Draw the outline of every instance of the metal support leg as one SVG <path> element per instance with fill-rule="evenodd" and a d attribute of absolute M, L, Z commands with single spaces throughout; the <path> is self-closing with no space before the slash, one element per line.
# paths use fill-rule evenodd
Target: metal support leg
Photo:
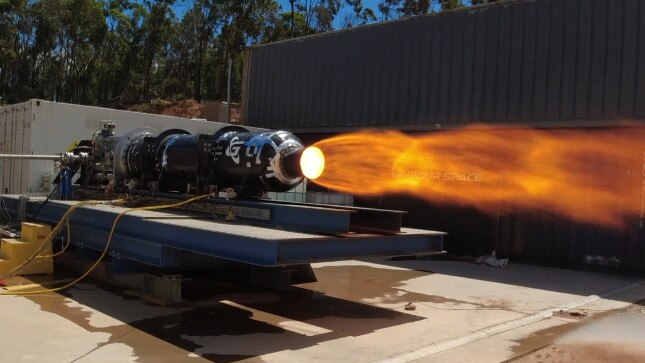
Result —
<path fill-rule="evenodd" d="M 60 176 L 60 196 L 61 200 L 69 200 L 71 199 L 73 171 L 65 166 L 61 171 Z"/>

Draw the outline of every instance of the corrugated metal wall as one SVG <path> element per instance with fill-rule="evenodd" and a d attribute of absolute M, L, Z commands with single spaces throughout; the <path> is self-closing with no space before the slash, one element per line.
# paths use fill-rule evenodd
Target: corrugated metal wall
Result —
<path fill-rule="evenodd" d="M 552 126 L 599 125 L 619 119 L 645 119 L 645 2 L 637 0 L 526 0 L 411 18 L 354 29 L 254 47 L 247 55 L 243 97 L 245 122 L 253 126 L 289 128 L 297 131 L 341 129 L 360 126 L 393 127 L 412 130 L 454 126 L 474 122 L 518 122 L 531 125 Z"/>
<path fill-rule="evenodd" d="M 356 204 L 367 207 L 401 209 L 408 211 L 404 218 L 405 225 L 413 227 L 435 229 L 449 232 L 444 248 L 451 254 L 477 257 L 491 252 L 494 248 L 500 258 L 511 257 L 511 265 L 518 259 L 562 266 L 588 267 L 601 268 L 606 271 L 635 273 L 641 275 L 645 274 L 645 231 L 638 225 L 643 222 L 634 217 L 625 229 L 613 229 L 568 220 L 545 213 L 535 212 L 513 213 L 501 216 L 489 215 L 468 207 L 437 205 L 421 200 L 403 196 L 387 196 L 382 198 L 358 199 Z"/>
<path fill-rule="evenodd" d="M 31 128 L 33 119 L 31 103 L 27 102 L 19 104 L 5 107 L 0 107 L 0 143 L 2 146 L 2 153 L 13 154 L 30 154 L 32 149 Z M 23 187 L 29 177 L 30 160 L 16 160 L 2 159 L 0 162 L 0 193 L 19 193 L 25 191 Z"/>

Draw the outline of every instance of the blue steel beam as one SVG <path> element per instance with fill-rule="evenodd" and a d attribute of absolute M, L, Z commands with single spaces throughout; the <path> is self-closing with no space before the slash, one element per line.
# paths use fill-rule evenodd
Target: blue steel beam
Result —
<path fill-rule="evenodd" d="M 149 265 L 166 268 L 179 267 L 179 262 L 177 258 L 178 250 L 148 241 L 130 237 L 121 233 L 115 233 L 110 250 L 110 255 L 116 258 L 124 258 Z M 109 231 L 80 225 L 72 222 L 72 243 L 83 248 L 88 248 L 99 251 L 103 250 L 109 235 Z M 45 222 L 56 223 L 54 219 L 47 218 Z"/>
<path fill-rule="evenodd" d="M 128 249 L 133 253 L 132 249 L 141 250 L 142 246 L 126 246 L 135 240 L 144 241 L 148 243 L 241 262 L 264 266 L 273 266 L 277 260 L 276 252 L 277 248 L 276 241 L 253 238 L 227 233 L 223 233 L 207 229 L 184 227 L 176 223 L 186 221 L 181 219 L 173 221 L 166 219 L 155 219 L 145 218 L 132 214 L 127 214 L 119 221 L 113 241 L 115 245 L 111 248 L 124 248 L 122 258 L 131 258 L 125 254 Z M 103 249 L 107 240 L 107 234 L 110 230 L 113 222 L 121 208 L 112 208 L 115 210 L 102 210 L 95 207 L 83 207 L 77 211 L 71 219 L 71 223 L 99 233 L 93 236 L 89 234 L 83 242 L 86 246 L 99 250 Z M 39 220 L 51 223 L 56 223 L 68 209 L 68 205 L 55 201 L 44 206 L 38 216 Z M 163 267 L 160 255 L 154 255 L 152 259 L 158 259 Z M 167 214 L 153 212 L 157 214 L 166 218 Z M 225 223 L 209 222 L 216 225 Z"/>
<path fill-rule="evenodd" d="M 291 230 L 308 231 L 329 234 L 340 234 L 349 232 L 351 223 L 358 211 L 352 208 L 337 207 L 321 205 L 304 205 L 300 203 L 296 203 L 278 202 L 266 200 L 233 200 L 222 198 L 210 198 L 199 202 L 200 203 L 253 209 L 267 211 L 270 219 L 266 220 L 245 217 L 241 215 L 236 216 L 237 219 L 250 220 L 256 224 L 265 224 L 274 227 L 279 227 Z M 174 199 L 178 199 L 182 198 L 187 199 L 193 196 L 187 195 L 181 196 L 176 194 L 164 193 L 155 193 L 157 197 Z M 301 218 L 305 213 L 308 218 Z"/>
<path fill-rule="evenodd" d="M 289 229 L 293 229 L 305 231 L 314 231 L 322 233 L 332 234 L 347 233 L 350 229 L 350 218 L 354 211 L 321 206 L 309 207 L 293 203 L 291 204 L 278 204 L 266 201 L 255 201 L 237 200 L 233 202 L 219 198 L 212 199 L 208 200 L 220 204 L 232 204 L 239 207 L 258 208 L 270 210 L 271 215 L 269 223 L 274 226 L 280 226 Z M 309 218 L 302 218 L 304 214 Z"/>
<path fill-rule="evenodd" d="M 177 218 L 177 210 L 172 213 L 145 211 L 125 215 L 118 224 L 110 252 L 121 257 L 156 266 L 176 266 L 175 250 L 183 250 L 205 255 L 261 266 L 281 266 L 313 262 L 381 255 L 423 254 L 442 251 L 444 233 L 440 232 L 404 229 L 405 233 L 393 235 L 372 235 L 350 234 L 346 237 L 287 231 L 228 222 L 197 220 L 183 217 Z M 107 240 L 107 235 L 117 214 L 126 209 L 117 207 L 98 206 L 79 208 L 71 219 L 76 234 L 72 240 L 81 240 L 85 247 L 102 251 Z M 56 224 L 73 202 L 49 201 L 39 213 L 36 220 Z M 16 196 L 4 196 L 8 209 L 16 213 L 18 204 Z M 41 204 L 37 201 L 29 201 L 28 214 Z M 298 211 L 298 218 L 308 218 L 305 207 Z"/>
<path fill-rule="evenodd" d="M 423 255 L 443 252 L 443 238 L 446 233 L 440 232 L 416 230 L 403 228 L 404 233 L 397 235 L 371 235 L 367 237 L 342 237 L 323 241 L 317 240 L 283 241 L 278 247 L 278 263 L 285 261 L 292 264 L 353 259 L 370 256 L 390 256 Z"/>

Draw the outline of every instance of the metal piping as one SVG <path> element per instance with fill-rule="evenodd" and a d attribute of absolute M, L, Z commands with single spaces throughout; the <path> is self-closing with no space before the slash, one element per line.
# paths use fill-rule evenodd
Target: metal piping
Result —
<path fill-rule="evenodd" d="M 60 155 L 32 155 L 12 154 L 0 154 L 0 159 L 11 159 L 34 160 L 51 160 L 56 161 L 61 159 L 63 157 Z"/>
<path fill-rule="evenodd" d="M 44 155 L 22 154 L 0 154 L 0 159 L 29 160 L 49 160 L 59 162 L 64 165 L 69 165 L 77 161 L 85 161 L 89 159 L 89 155 L 86 153 L 73 154 L 73 153 L 68 152 L 56 155 Z"/>

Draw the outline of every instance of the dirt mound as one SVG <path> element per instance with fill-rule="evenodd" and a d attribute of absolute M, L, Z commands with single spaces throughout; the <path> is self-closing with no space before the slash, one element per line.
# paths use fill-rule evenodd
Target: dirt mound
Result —
<path fill-rule="evenodd" d="M 202 107 L 203 105 L 194 100 L 189 99 L 176 101 L 171 101 L 159 99 L 155 99 L 148 103 L 137 104 L 130 107 L 129 110 L 133 111 L 171 116 L 187 118 L 200 118 Z"/>

